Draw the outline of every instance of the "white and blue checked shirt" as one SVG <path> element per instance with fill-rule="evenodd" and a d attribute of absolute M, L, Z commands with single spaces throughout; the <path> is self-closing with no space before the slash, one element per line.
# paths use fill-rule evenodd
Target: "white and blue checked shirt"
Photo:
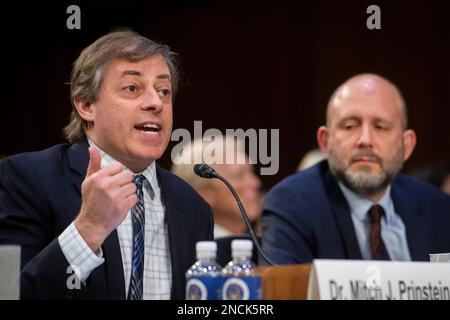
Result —
<path fill-rule="evenodd" d="M 161 198 L 161 193 L 156 174 L 156 165 L 153 161 L 150 166 L 141 173 L 150 183 L 155 195 L 152 201 L 148 190 L 144 189 L 145 221 L 145 246 L 143 290 L 145 300 L 165 300 L 170 299 L 171 293 L 172 276 L 167 223 L 165 221 L 165 210 Z M 92 271 L 104 262 L 102 251 L 97 255 L 90 249 L 72 222 L 58 238 L 59 243 L 66 258 L 70 264 L 76 266 L 80 272 L 80 280 L 85 281 Z M 133 242 L 133 234 L 130 210 L 124 220 L 117 229 L 122 258 L 125 283 L 125 295 L 127 297 L 131 273 Z M 97 147 L 101 157 L 101 168 L 115 162 L 115 160 Z M 88 141 L 91 146 L 95 146 L 92 141 Z"/>

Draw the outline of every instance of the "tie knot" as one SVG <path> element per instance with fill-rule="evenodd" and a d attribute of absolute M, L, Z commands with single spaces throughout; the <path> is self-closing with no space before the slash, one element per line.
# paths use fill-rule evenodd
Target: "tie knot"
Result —
<path fill-rule="evenodd" d="M 384 214 L 384 210 L 383 207 L 377 204 L 378 205 L 373 205 L 369 210 L 368 212 L 371 220 L 371 223 L 379 223 L 381 218 Z"/>
<path fill-rule="evenodd" d="M 132 181 L 135 183 L 138 192 L 142 193 L 143 185 L 145 189 L 146 187 L 146 191 L 149 192 L 151 199 L 153 199 L 155 194 L 153 189 L 150 183 L 145 177 L 144 175 L 140 174 L 134 176 Z"/>
<path fill-rule="evenodd" d="M 145 180 L 146 182 L 146 179 L 144 175 L 140 174 L 139 175 L 135 175 L 133 178 L 133 182 L 134 182 L 138 189 L 142 189 L 142 187 L 144 183 Z"/>

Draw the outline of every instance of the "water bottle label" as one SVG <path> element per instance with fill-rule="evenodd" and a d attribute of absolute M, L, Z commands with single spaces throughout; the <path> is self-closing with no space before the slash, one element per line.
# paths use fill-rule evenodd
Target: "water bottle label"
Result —
<path fill-rule="evenodd" d="M 238 277 L 231 277 L 226 280 L 223 285 L 222 296 L 223 300 L 260 300 L 261 296 L 260 295 L 261 282 L 261 278 L 257 276 L 242 276 Z"/>
<path fill-rule="evenodd" d="M 221 293 L 222 289 L 223 277 L 219 276 L 215 277 L 192 277 L 188 279 L 186 286 L 186 300 L 221 300 Z"/>

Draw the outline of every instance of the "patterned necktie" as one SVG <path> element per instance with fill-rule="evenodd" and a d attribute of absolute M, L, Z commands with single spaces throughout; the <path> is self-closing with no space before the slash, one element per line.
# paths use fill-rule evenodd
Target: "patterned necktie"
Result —
<path fill-rule="evenodd" d="M 379 205 L 373 205 L 368 211 L 370 218 L 371 223 L 370 226 L 369 240 L 372 257 L 373 260 L 390 260 L 390 258 L 383 241 L 381 235 L 381 226 L 380 222 L 381 216 L 385 214 L 383 208 Z"/>
<path fill-rule="evenodd" d="M 138 200 L 135 206 L 131 209 L 133 236 L 133 242 L 132 265 L 130 283 L 127 300 L 143 300 L 143 278 L 144 256 L 144 247 L 145 225 L 145 214 L 144 205 L 143 186 L 149 185 L 149 183 L 143 175 L 137 175 L 132 179 L 137 188 L 136 192 Z"/>

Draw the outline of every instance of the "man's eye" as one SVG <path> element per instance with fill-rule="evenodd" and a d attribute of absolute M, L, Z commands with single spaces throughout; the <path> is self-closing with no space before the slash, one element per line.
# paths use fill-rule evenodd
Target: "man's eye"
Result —
<path fill-rule="evenodd" d="M 386 127 L 379 125 L 375 125 L 375 129 L 377 130 L 384 131 L 386 130 Z"/>
<path fill-rule="evenodd" d="M 163 89 L 160 91 L 163 96 L 166 96 L 164 97 L 170 96 L 171 92 L 169 89 Z"/>
<path fill-rule="evenodd" d="M 131 93 L 135 93 L 137 91 L 137 87 L 134 85 L 129 85 L 125 87 L 126 91 L 130 92 Z"/>

